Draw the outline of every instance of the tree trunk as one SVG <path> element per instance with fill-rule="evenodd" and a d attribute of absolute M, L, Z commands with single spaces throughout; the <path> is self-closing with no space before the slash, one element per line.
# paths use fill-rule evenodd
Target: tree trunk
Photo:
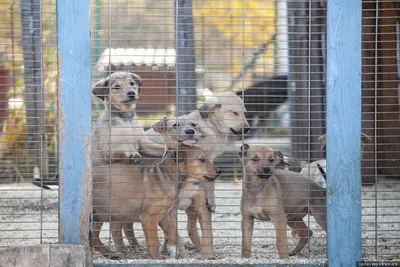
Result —
<path fill-rule="evenodd" d="M 196 93 L 195 51 L 193 25 L 192 0 L 175 0 L 175 24 L 177 57 L 176 78 L 177 94 L 178 92 L 177 103 L 177 112 L 178 116 L 188 113 L 197 108 L 196 107 L 197 98 Z"/>
<path fill-rule="evenodd" d="M 21 0 L 21 13 L 22 35 L 22 43 L 24 63 L 24 81 L 25 87 L 24 96 L 24 100 L 26 108 L 26 120 L 27 156 L 26 163 L 29 175 L 33 173 L 33 167 L 40 166 L 42 137 L 42 121 L 44 117 L 42 85 L 42 42 L 41 7 L 41 0 Z"/>
<path fill-rule="evenodd" d="M 289 56 L 289 77 L 290 93 L 292 129 L 292 156 L 300 160 L 311 161 L 317 160 L 325 157 L 324 152 L 317 141 L 319 136 L 325 133 L 325 82 L 324 78 L 325 64 L 324 57 L 325 53 L 324 36 L 324 31 L 322 18 L 325 14 L 325 9 L 317 2 L 313 1 L 310 7 L 308 2 L 300 1 L 288 1 L 288 22 Z M 311 16 L 312 21 L 309 20 Z"/>

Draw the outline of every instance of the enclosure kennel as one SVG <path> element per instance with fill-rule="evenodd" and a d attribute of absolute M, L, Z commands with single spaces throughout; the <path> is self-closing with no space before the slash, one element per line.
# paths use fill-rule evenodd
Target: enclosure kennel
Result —
<path fill-rule="evenodd" d="M 399 217 L 400 127 L 398 71 L 399 61 L 399 7 L 397 2 L 385 0 L 344 1 L 201 1 L 165 0 L 161 1 L 95 0 L 90 1 L 14 0 L 0 0 L 2 12 L 1 42 L 0 103 L 2 127 L 1 142 L 1 196 L 0 244 L 5 254 L 12 247 L 65 244 L 72 245 L 89 266 L 113 266 L 169 263 L 174 264 L 304 264 L 308 266 L 350 266 L 362 260 L 397 262 L 400 243 Z M 218 208 L 212 216 L 215 258 L 204 262 L 191 243 L 186 228 L 187 219 L 181 211 L 177 215 L 178 229 L 187 250 L 187 259 L 156 261 L 149 259 L 145 251 L 145 240 L 139 223 L 135 223 L 135 234 L 142 248 L 123 251 L 119 260 L 110 259 L 91 249 L 92 190 L 93 154 L 92 128 L 103 111 L 103 102 L 91 94 L 91 89 L 96 82 L 115 71 L 135 72 L 143 78 L 142 93 L 138 101 L 137 117 L 146 130 L 163 116 L 171 118 L 188 113 L 223 91 L 232 91 L 243 99 L 252 131 L 224 149 L 213 162 L 224 173 L 217 179 L 215 193 Z M 301 253 L 286 260 L 278 260 L 273 227 L 270 222 L 256 222 L 251 259 L 241 259 L 241 199 L 243 166 L 236 154 L 244 143 L 262 143 L 282 152 L 294 171 L 299 171 L 303 164 L 327 157 L 326 189 L 328 233 L 324 233 L 310 215 L 303 220 L 314 231 L 314 235 Z M 100 236 L 107 246 L 113 248 L 111 228 L 106 224 Z M 361 131 L 371 137 L 372 143 L 361 148 L 359 135 Z M 325 133 L 330 136 L 323 149 L 317 138 Z M 288 232 L 289 246 L 293 246 L 298 239 Z M 30 184 L 33 178 L 39 186 L 49 186 L 53 191 Z"/>

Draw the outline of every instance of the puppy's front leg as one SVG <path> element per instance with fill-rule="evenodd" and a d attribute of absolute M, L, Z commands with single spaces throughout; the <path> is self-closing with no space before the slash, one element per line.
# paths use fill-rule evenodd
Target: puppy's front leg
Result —
<path fill-rule="evenodd" d="M 216 208 L 215 194 L 215 182 L 207 182 L 205 183 L 206 193 L 207 205 L 209 209 L 213 212 L 215 212 Z"/>
<path fill-rule="evenodd" d="M 200 252 L 201 250 L 201 245 L 197 227 L 198 213 L 198 209 L 196 206 L 192 205 L 188 207 L 186 211 L 188 218 L 187 228 L 189 236 L 195 246 L 197 251 Z"/>
<path fill-rule="evenodd" d="M 162 258 L 159 251 L 160 244 L 159 243 L 158 237 L 157 226 L 159 219 L 154 216 L 153 216 L 149 215 L 145 215 L 141 217 L 143 231 L 145 235 L 145 238 L 148 252 L 153 259 L 156 259 L 161 260 Z"/>
<path fill-rule="evenodd" d="M 140 146 L 141 153 L 144 155 L 152 157 L 161 157 L 164 155 L 165 149 L 165 145 L 158 144 L 151 141 L 145 136 L 144 135 L 141 139 L 139 144 Z"/>
<path fill-rule="evenodd" d="M 202 205 L 204 206 L 199 207 L 199 219 L 202 233 L 201 244 L 201 258 L 204 259 L 209 259 L 214 257 L 213 243 L 212 224 L 212 218 L 211 213 L 206 206 Z"/>
<path fill-rule="evenodd" d="M 274 225 L 275 230 L 276 234 L 276 243 L 279 256 L 280 259 L 285 259 L 289 257 L 288 244 L 286 227 L 287 225 L 287 218 L 285 214 L 280 214 L 282 215 L 277 215 L 271 216 L 271 220 Z"/>
<path fill-rule="evenodd" d="M 251 243 L 253 232 L 254 223 L 254 219 L 252 215 L 250 214 L 243 214 L 242 221 L 242 235 L 243 233 L 242 242 L 242 247 L 241 256 L 247 258 L 251 257 Z"/>
<path fill-rule="evenodd" d="M 135 146 L 131 144 L 123 144 L 111 143 L 110 145 L 110 149 L 111 151 L 109 157 L 110 158 L 112 163 L 117 162 L 125 162 L 128 160 L 132 160 L 136 163 L 141 157 L 140 153 L 136 150 Z"/>
<path fill-rule="evenodd" d="M 177 231 L 177 228 L 175 222 L 170 218 L 172 217 L 170 213 L 168 213 L 160 220 L 159 225 L 163 230 L 164 234 L 166 235 L 165 238 L 167 241 L 166 247 L 167 251 L 173 259 L 174 258 L 184 258 L 186 257 L 185 250 L 183 243 Z"/>
<path fill-rule="evenodd" d="M 181 210 L 186 210 L 192 203 L 192 199 L 195 193 L 199 190 L 199 186 L 194 184 L 194 183 L 186 181 L 186 182 L 183 183 L 179 191 L 178 198 L 178 204 L 177 208 Z"/>

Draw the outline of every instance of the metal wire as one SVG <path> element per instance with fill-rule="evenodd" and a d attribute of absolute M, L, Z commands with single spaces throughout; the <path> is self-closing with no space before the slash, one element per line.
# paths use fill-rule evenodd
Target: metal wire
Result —
<path fill-rule="evenodd" d="M 58 136 L 57 113 L 57 59 L 55 19 L 55 1 L 0 1 L 2 16 L 0 20 L 0 113 L 0 189 L 1 193 L 0 206 L 0 247 L 46 244 L 58 242 L 58 190 L 49 191 L 42 189 L 32 184 L 40 185 L 49 180 L 56 181 L 58 164 L 57 141 Z"/>
<path fill-rule="evenodd" d="M 98 237 L 112 254 L 100 253 L 94 236 L 94 263 L 122 263 L 137 264 L 149 259 L 146 241 L 151 243 L 157 237 L 145 235 L 139 217 L 148 206 L 164 210 L 166 203 L 160 200 L 176 200 L 168 212 L 177 224 L 158 221 L 158 240 L 161 245 L 169 231 L 176 231 L 169 239 L 183 239 L 187 258 L 201 261 L 208 252 L 198 252 L 187 226 L 193 219 L 193 210 L 173 212 L 186 181 L 181 170 L 192 159 L 179 157 L 187 151 L 182 147 L 177 154 L 164 154 L 174 159 L 174 177 L 166 181 L 165 166 L 156 164 L 162 158 L 146 156 L 140 148 L 142 162 L 116 163 L 121 158 L 97 156 L 102 153 L 113 153 L 109 145 L 119 138 L 128 146 L 139 138 L 138 129 L 148 130 L 164 116 L 171 120 L 187 112 L 189 106 L 193 111 L 213 102 L 220 93 L 230 91 L 236 93 L 220 106 L 213 107 L 206 121 L 197 122 L 179 121 L 170 137 L 179 140 L 181 127 L 203 127 L 200 138 L 209 148 L 210 163 L 225 172 L 215 181 L 216 210 L 211 216 L 214 257 L 218 263 L 245 263 L 240 259 L 245 250 L 243 214 L 252 208 L 241 206 L 242 194 L 252 192 L 252 178 L 246 159 L 245 144 L 267 146 L 283 153 L 286 162 L 279 168 L 299 173 L 305 165 L 325 157 L 317 138 L 325 132 L 325 34 L 326 1 L 230 1 L 192 0 L 192 17 L 174 0 L 150 1 L 92 0 L 93 84 L 117 71 L 137 73 L 143 80 L 134 118 L 139 124 L 127 124 L 118 129 L 111 121 L 92 137 L 104 137 L 106 141 L 93 141 L 93 197 L 92 229 L 94 234 L 98 223 L 104 223 Z M 40 44 L 36 44 L 41 58 L 36 72 L 41 74 L 30 84 L 25 84 L 23 69 L 23 42 L 20 7 L 25 0 L 1 1 L 6 15 L 0 19 L 1 50 L 8 58 L 0 62 L 1 68 L 10 72 L 0 76 L 11 81 L 0 85 L 8 88 L 11 100 L 7 100 L 9 114 L 5 119 L 0 142 L 1 148 L 0 166 L 2 173 L 0 188 L 0 247 L 27 245 L 58 242 L 58 191 L 45 190 L 30 184 L 32 178 L 40 186 L 53 186 L 58 167 L 57 122 L 56 58 L 55 0 L 41 0 Z M 398 74 L 399 58 L 393 58 L 393 42 L 398 41 L 399 33 L 389 31 L 388 19 L 397 19 L 398 6 L 390 6 L 388 0 L 363 0 L 363 132 L 373 136 L 372 143 L 364 146 L 362 201 L 363 259 L 396 260 L 400 244 L 399 217 L 399 168 L 389 163 L 398 160 L 400 136 L 395 116 L 400 114 L 393 101 L 397 87 L 388 83 L 397 81 L 392 74 Z M 306 197 L 298 200 L 307 208 L 304 222 L 314 233 L 302 251 L 287 261 L 303 260 L 308 263 L 326 262 L 326 234 L 316 221 L 310 209 L 318 195 L 314 189 L 312 166 L 306 165 L 304 184 L 296 180 L 297 174 L 289 173 L 293 193 L 283 192 L 285 197 L 274 197 L 275 190 L 265 189 L 271 201 L 288 203 L 302 192 Z M 257 263 L 276 263 L 279 257 L 274 220 L 254 220 L 251 260 Z M 100 96 L 93 94 L 93 130 L 97 127 L 106 104 L 109 117 L 117 116 L 112 99 L 105 103 L 99 97 L 111 99 L 119 89 L 107 83 L 108 92 Z M 234 140 L 228 134 L 214 142 L 217 130 L 228 129 L 240 121 L 228 112 L 237 112 L 236 96 L 243 100 L 251 132 L 246 134 L 245 124 L 238 126 L 238 138 Z M 125 164 L 135 178 L 125 181 L 125 173 L 116 173 L 115 164 Z M 286 226 L 289 252 L 301 238 L 291 236 L 292 227 Z M 34 100 L 24 99 L 24 87 L 37 87 Z M 27 116 L 36 118 L 34 132 L 25 132 Z M 129 229 L 132 224 L 139 246 L 132 247 Z M 30 116 L 28 106 L 35 106 L 35 116 Z M 204 209 L 197 215 L 206 217 L 209 209 Z M 204 187 L 197 189 L 196 193 L 206 194 Z M 121 241 L 125 248 L 121 251 L 116 243 Z M 162 232 L 163 223 L 168 224 L 170 228 Z M 207 225 L 203 219 L 197 227 Z M 126 230 L 119 238 L 117 231 Z M 218 114 L 224 118 L 213 121 Z M 39 167 L 35 177 L 33 167 Z M 35 144 L 28 144 L 26 136 Z M 125 214 L 126 209 L 136 214 Z M 118 261 L 110 260 L 119 255 Z M 125 140 L 131 136 L 131 143 Z"/>

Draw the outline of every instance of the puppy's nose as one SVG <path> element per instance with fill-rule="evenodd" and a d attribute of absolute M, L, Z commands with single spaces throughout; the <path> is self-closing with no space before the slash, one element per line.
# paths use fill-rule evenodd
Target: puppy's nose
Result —
<path fill-rule="evenodd" d="M 263 169 L 264 174 L 265 173 L 269 173 L 270 172 L 270 168 L 267 166 L 266 165 Z"/>
<path fill-rule="evenodd" d="M 136 97 L 136 93 L 132 91 L 131 91 L 127 93 L 127 96 L 131 98 L 135 98 Z"/>
<path fill-rule="evenodd" d="M 185 134 L 195 134 L 195 133 L 194 129 L 186 129 L 185 132 Z"/>
<path fill-rule="evenodd" d="M 249 127 L 245 127 L 247 128 L 244 128 L 244 133 L 246 134 L 250 132 L 250 128 Z"/>
<path fill-rule="evenodd" d="M 218 175 L 222 174 L 222 170 L 218 169 L 217 168 L 216 172 Z"/>

